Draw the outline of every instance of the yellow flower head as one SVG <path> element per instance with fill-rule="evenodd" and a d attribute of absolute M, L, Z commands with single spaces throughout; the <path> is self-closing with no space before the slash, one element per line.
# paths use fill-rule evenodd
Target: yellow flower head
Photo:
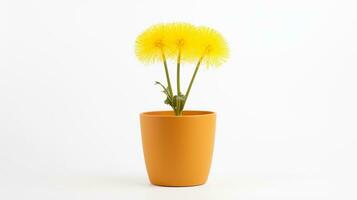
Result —
<path fill-rule="evenodd" d="M 213 29 L 206 27 L 198 27 L 195 41 L 195 48 L 190 49 L 195 58 L 203 56 L 203 62 L 208 66 L 217 66 L 217 67 L 221 65 L 228 59 L 229 55 L 229 50 L 227 44 L 225 40 L 220 33 L 216 31 Z"/>
<path fill-rule="evenodd" d="M 168 47 L 167 34 L 167 26 L 164 24 L 159 24 L 151 26 L 147 29 L 137 37 L 136 41 L 136 45 L 135 49 L 137 58 L 141 61 L 145 63 L 150 63 L 163 60 L 162 59 L 162 53 L 166 51 L 167 51 Z"/>
<path fill-rule="evenodd" d="M 188 50 L 196 47 L 194 45 L 195 41 L 196 28 L 192 25 L 188 23 L 169 23 L 171 24 L 167 24 L 167 36 L 169 48 L 169 56 L 174 59 L 177 58 L 179 51 L 181 55 L 181 59 L 185 61 L 191 61 L 193 58 L 193 54 Z"/>
<path fill-rule="evenodd" d="M 163 61 L 163 54 L 169 58 L 176 60 L 180 51 L 182 61 L 196 62 L 202 57 L 204 63 L 208 66 L 218 66 L 224 63 L 227 59 L 229 54 L 229 50 L 226 42 L 219 32 L 207 27 L 196 27 L 187 23 L 171 23 L 167 24 L 160 24 L 151 26 L 138 36 L 136 42 L 136 54 L 139 60 L 145 63 L 150 63 L 158 61 Z"/>

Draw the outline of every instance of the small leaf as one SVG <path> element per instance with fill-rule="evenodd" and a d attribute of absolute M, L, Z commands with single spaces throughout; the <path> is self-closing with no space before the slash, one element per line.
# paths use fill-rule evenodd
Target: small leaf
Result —
<path fill-rule="evenodd" d="M 164 102 L 164 103 L 171 106 L 172 107 L 174 107 L 173 99 L 170 94 L 168 90 L 168 87 L 166 87 L 161 83 L 157 81 L 156 80 L 155 85 L 160 85 L 163 89 L 162 93 L 163 92 L 166 96 L 166 98 Z"/>
<path fill-rule="evenodd" d="M 172 103 L 170 99 L 168 98 L 166 98 L 164 102 L 165 104 L 172 105 Z"/>

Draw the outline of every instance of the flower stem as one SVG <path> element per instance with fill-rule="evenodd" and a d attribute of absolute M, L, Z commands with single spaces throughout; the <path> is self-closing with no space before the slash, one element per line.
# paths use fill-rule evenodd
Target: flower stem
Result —
<path fill-rule="evenodd" d="M 183 104 L 182 109 L 182 111 L 186 103 L 188 97 L 191 90 L 192 86 L 193 83 L 199 68 L 201 63 L 203 59 L 203 57 L 202 55 L 198 62 L 195 69 L 194 73 L 192 77 L 189 85 L 185 95 L 185 100 Z"/>
<path fill-rule="evenodd" d="M 166 79 L 167 79 L 168 89 L 170 93 L 171 97 L 173 97 L 173 93 L 170 79 L 167 65 L 166 57 L 163 51 L 162 52 L 162 59 L 164 64 Z"/>
<path fill-rule="evenodd" d="M 180 72 L 181 56 L 181 48 L 180 48 L 178 53 L 177 62 L 177 95 L 181 95 L 180 86 Z"/>

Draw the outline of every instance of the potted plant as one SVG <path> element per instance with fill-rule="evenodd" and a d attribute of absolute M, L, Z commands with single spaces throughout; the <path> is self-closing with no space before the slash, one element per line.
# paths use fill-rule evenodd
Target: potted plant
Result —
<path fill-rule="evenodd" d="M 164 69 L 166 80 L 166 85 L 157 81 L 156 84 L 162 87 L 165 98 L 164 103 L 171 107 L 173 111 L 159 111 L 145 112 L 140 114 L 141 133 L 146 167 L 150 181 L 153 185 L 170 186 L 191 186 L 204 184 L 208 176 L 212 157 L 214 141 L 216 117 L 216 112 L 204 111 L 184 110 L 195 79 L 202 64 L 208 67 L 222 65 L 228 57 L 228 47 L 223 37 L 216 31 L 207 27 L 197 27 L 187 23 L 164 23 L 151 26 L 138 36 L 136 42 L 136 54 L 138 59 L 144 63 L 162 62 Z M 180 80 L 180 68 L 183 61 L 186 63 L 195 63 L 195 68 L 187 89 L 182 91 Z M 176 61 L 176 90 L 175 92 L 171 81 L 167 62 L 168 58 Z"/>

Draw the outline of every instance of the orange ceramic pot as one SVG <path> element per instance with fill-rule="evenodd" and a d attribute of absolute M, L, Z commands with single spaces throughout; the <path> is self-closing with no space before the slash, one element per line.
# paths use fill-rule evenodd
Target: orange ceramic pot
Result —
<path fill-rule="evenodd" d="M 210 168 L 213 151 L 215 131 L 216 113 L 207 111 L 184 111 L 182 116 L 175 116 L 172 111 L 157 111 L 153 112 L 145 112 L 140 114 L 142 141 L 147 172 L 151 183 L 155 185 L 166 186 L 192 186 L 204 184 L 207 180 Z"/>

